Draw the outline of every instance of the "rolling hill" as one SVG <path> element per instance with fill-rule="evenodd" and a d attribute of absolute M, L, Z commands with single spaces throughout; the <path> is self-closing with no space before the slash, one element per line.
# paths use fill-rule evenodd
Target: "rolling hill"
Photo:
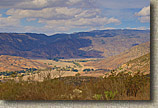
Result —
<path fill-rule="evenodd" d="M 1 55 L 0 58 L 0 72 L 9 71 L 14 71 L 25 70 L 27 68 L 33 68 L 40 69 L 45 68 L 48 66 L 46 65 L 41 62 L 35 60 L 27 59 L 22 57 L 12 56 L 5 55 Z"/>
<path fill-rule="evenodd" d="M 118 29 L 116 30 L 98 30 L 87 32 L 81 32 L 70 34 L 57 34 L 49 36 L 45 35 L 46 34 L 25 33 L 0 33 L 0 55 L 4 55 L 19 56 L 27 58 L 41 58 L 50 59 L 58 57 L 59 58 L 105 58 L 119 54 L 124 51 L 129 49 L 132 47 L 148 41 L 150 40 L 150 31 L 148 30 L 130 30 L 126 29 L 124 30 Z"/>
<path fill-rule="evenodd" d="M 100 61 L 90 62 L 86 63 L 85 66 L 92 66 L 99 69 L 107 69 L 112 70 L 122 65 L 122 64 L 134 59 L 135 59 L 146 54 L 150 52 L 150 42 L 145 42 L 147 43 L 143 43 L 139 45 L 137 45 L 135 46 L 130 49 L 123 52 L 118 55 L 112 56 L 107 58 Z"/>

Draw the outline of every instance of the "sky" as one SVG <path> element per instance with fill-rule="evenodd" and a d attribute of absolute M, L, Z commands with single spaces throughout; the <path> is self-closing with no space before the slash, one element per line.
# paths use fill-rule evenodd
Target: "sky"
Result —
<path fill-rule="evenodd" d="M 70 33 L 84 31 L 100 30 L 113 29 L 137 29 L 141 30 L 150 29 L 150 0 L 0 0 L 0 32 L 9 32 L 23 33 L 27 32 L 34 33 L 42 33 L 50 35 L 58 33 Z"/>

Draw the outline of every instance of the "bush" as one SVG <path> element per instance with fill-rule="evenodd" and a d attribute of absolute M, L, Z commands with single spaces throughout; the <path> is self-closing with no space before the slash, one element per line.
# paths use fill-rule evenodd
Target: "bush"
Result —
<path fill-rule="evenodd" d="M 78 70 L 73 68 L 72 69 L 73 72 L 78 72 Z"/>
<path fill-rule="evenodd" d="M 93 70 L 95 69 L 86 68 L 88 69 L 84 69 L 83 72 L 95 71 Z"/>
<path fill-rule="evenodd" d="M 49 77 L 42 82 L 36 82 L 30 79 L 31 80 L 26 81 L 20 80 L 19 82 L 12 80 L 5 80 L 2 82 L 0 82 L 0 99 L 3 100 L 77 100 L 128 100 L 149 100 L 150 98 L 150 75 L 143 75 L 139 74 L 139 73 L 132 76 L 133 75 L 122 73 L 116 74 L 114 73 L 110 73 L 112 74 L 104 78 L 90 77 L 83 76 L 77 77 L 63 77 L 59 78 L 51 79 Z"/>

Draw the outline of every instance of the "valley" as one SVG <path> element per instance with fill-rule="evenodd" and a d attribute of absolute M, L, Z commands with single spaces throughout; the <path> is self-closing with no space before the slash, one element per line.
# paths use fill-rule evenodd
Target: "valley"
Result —
<path fill-rule="evenodd" d="M 27 99 L 34 100 L 38 99 L 47 100 L 61 99 L 70 100 L 111 100 L 115 99 L 120 100 L 150 100 L 150 30 L 138 30 L 118 29 L 116 30 L 98 30 L 87 32 L 81 32 L 69 34 L 56 34 L 49 36 L 44 34 L 28 33 L 0 33 L 0 95 L 1 95 L 0 99 L 11 99 L 16 100 Z M 111 92 L 115 97 L 107 97 Z M 13 94 L 13 97 L 9 96 L 9 93 Z"/>
<path fill-rule="evenodd" d="M 11 72 L 29 69 L 37 69 L 36 71 L 32 72 L 27 72 L 27 71 L 23 73 L 15 74 L 17 80 L 21 75 L 23 78 L 23 80 L 27 81 L 29 77 L 30 78 L 34 78 L 35 81 L 43 81 L 49 74 L 51 79 L 62 77 L 71 76 L 81 75 L 80 76 L 102 77 L 106 74 L 107 74 L 124 64 L 130 61 L 140 57 L 150 52 L 150 42 L 146 42 L 139 45 L 137 45 L 128 50 L 125 51 L 118 55 L 113 56 L 106 58 L 83 58 L 59 59 L 55 59 L 51 60 L 45 59 L 28 59 L 21 57 L 13 56 L 1 55 L 0 57 L 2 62 L 0 62 L 0 67 L 1 65 L 0 72 L 5 72 L 9 74 L 7 74 L 1 75 L 0 79 L 11 79 L 10 70 Z M 148 74 L 150 73 L 148 72 L 147 72 Z"/>
<path fill-rule="evenodd" d="M 24 80 L 26 80 L 30 77 L 34 77 L 35 81 L 43 81 L 44 77 L 46 77 L 49 73 L 52 77 L 50 78 L 56 78 L 60 76 L 61 73 L 62 75 L 61 74 L 62 77 L 69 76 L 74 76 L 77 74 L 79 74 L 83 76 L 92 76 L 96 77 L 105 75 L 103 74 L 105 73 L 96 73 L 97 69 L 92 66 L 84 66 L 84 64 L 83 63 L 91 61 L 96 61 L 101 60 L 97 58 L 79 59 L 60 59 L 59 61 L 43 59 L 41 60 L 35 59 L 37 60 L 30 59 L 26 59 L 22 57 L 13 56 L 1 55 L 0 57 L 2 62 L 0 63 L 1 69 L 0 67 L 0 72 L 9 73 L 7 74 L 1 75 L 0 79 L 12 79 L 11 77 L 13 73 L 13 72 L 17 72 L 18 73 L 16 75 L 18 80 L 18 77 L 22 76 Z M 29 72 L 30 71 L 26 72 L 27 69 L 36 69 L 35 71 Z M 26 71 L 22 73 L 20 72 L 22 71 Z M 8 74 L 11 72 L 12 74 Z M 59 72 L 60 71 L 62 72 Z"/>

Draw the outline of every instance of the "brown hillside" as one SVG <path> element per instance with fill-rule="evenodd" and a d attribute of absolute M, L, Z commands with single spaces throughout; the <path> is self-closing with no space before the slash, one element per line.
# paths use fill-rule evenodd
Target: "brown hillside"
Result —
<path fill-rule="evenodd" d="M 150 53 L 147 54 L 140 57 L 130 61 L 122 65 L 117 71 L 119 72 L 124 71 L 124 72 L 129 73 L 130 72 L 131 73 L 135 73 L 139 72 L 145 74 L 150 74 Z"/>
<path fill-rule="evenodd" d="M 38 68 L 36 69 L 41 68 L 45 68 L 48 67 L 41 62 L 38 62 L 34 60 L 28 59 L 22 57 L 14 56 L 5 55 L 1 55 L 0 58 L 0 72 L 6 71 L 10 71 L 25 70 L 27 68 Z"/>
<path fill-rule="evenodd" d="M 146 54 L 133 60 L 131 60 L 121 65 L 121 66 L 114 70 L 112 72 L 117 75 L 117 74 L 121 73 L 126 74 L 124 73 L 128 74 L 127 73 L 133 76 L 137 74 L 138 76 L 138 74 L 143 75 L 150 75 L 150 53 Z M 111 74 L 113 73 L 110 72 L 105 74 L 106 77 Z"/>
<path fill-rule="evenodd" d="M 150 42 L 147 42 L 133 47 L 129 50 L 127 50 L 124 52 L 118 55 L 114 56 L 112 56 L 103 60 L 99 61 L 91 62 L 84 64 L 87 66 L 94 66 L 95 68 L 104 69 L 114 69 L 118 67 L 124 63 L 125 63 L 136 58 L 137 58 L 150 52 Z"/>

